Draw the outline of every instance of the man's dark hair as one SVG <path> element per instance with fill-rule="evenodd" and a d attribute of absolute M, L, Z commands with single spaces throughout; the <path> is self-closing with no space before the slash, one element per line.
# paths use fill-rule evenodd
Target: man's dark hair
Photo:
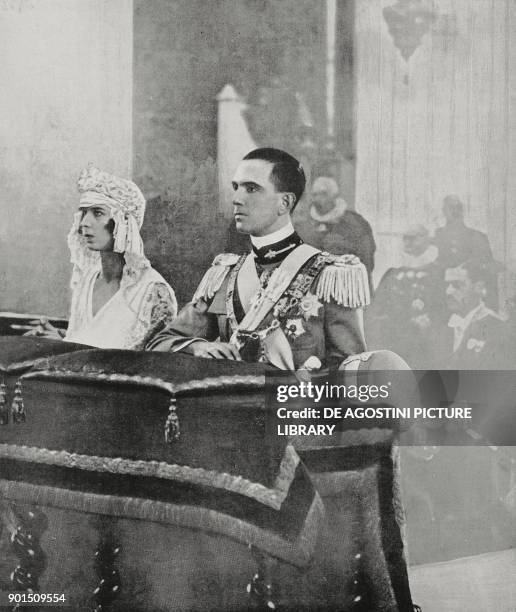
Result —
<path fill-rule="evenodd" d="M 467 273 L 472 283 L 480 281 L 487 285 L 495 273 L 492 265 L 487 264 L 482 260 L 478 258 L 474 258 L 463 262 L 456 267 L 464 269 Z"/>
<path fill-rule="evenodd" d="M 242 160 L 262 160 L 272 164 L 272 168 L 270 177 L 271 181 L 275 186 L 277 191 L 294 193 L 295 200 L 293 210 L 303 194 L 306 183 L 306 179 L 304 171 L 299 161 L 289 154 L 284 151 L 273 148 L 259 148 L 252 151 L 245 156 Z"/>
<path fill-rule="evenodd" d="M 449 217 L 453 219 L 462 219 L 464 216 L 464 206 L 459 197 L 453 194 L 449 194 L 444 198 L 443 203 L 443 212 L 446 208 L 448 211 Z"/>

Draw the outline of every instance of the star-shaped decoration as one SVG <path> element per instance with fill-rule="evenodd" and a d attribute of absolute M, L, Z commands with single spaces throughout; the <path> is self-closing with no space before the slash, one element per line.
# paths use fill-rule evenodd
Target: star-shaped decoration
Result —
<path fill-rule="evenodd" d="M 305 331 L 301 318 L 297 318 L 293 319 L 287 319 L 285 326 L 285 332 L 288 336 L 296 338 L 306 332 Z"/>
<path fill-rule="evenodd" d="M 299 306 L 305 320 L 307 320 L 311 317 L 317 317 L 319 309 L 322 307 L 322 304 L 318 297 L 310 292 L 307 292 L 303 297 L 300 302 Z"/>

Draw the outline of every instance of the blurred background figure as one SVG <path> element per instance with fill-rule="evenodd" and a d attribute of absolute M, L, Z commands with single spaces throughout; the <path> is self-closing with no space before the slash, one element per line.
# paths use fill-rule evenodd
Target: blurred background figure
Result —
<path fill-rule="evenodd" d="M 486 234 L 465 225 L 464 218 L 464 205 L 456 195 L 449 195 L 444 198 L 442 211 L 445 219 L 445 225 L 435 230 L 434 242 L 439 251 L 438 262 L 445 268 L 455 267 L 466 261 L 477 258 L 487 261 L 494 261 L 488 238 Z"/>
<path fill-rule="evenodd" d="M 443 342 L 442 340 L 447 319 L 447 312 L 444 303 L 444 290 L 442 269 L 435 263 L 437 258 L 437 248 L 432 245 L 428 229 L 421 224 L 407 229 L 402 235 L 402 249 L 398 258 L 400 265 L 386 270 L 376 290 L 373 302 L 366 311 L 365 320 L 368 348 L 373 349 L 381 347 L 388 348 L 398 353 L 415 369 L 425 369 L 438 368 Z"/>
<path fill-rule="evenodd" d="M 434 263 L 438 255 L 438 250 L 436 246 L 432 244 L 429 232 L 427 228 L 420 224 L 409 228 L 405 231 L 402 238 L 403 244 L 403 251 L 401 255 L 401 267 L 414 268 L 421 268 Z"/>
<path fill-rule="evenodd" d="M 308 207 L 302 207 L 299 215 L 294 217 L 294 223 L 299 234 L 306 242 L 324 250 L 337 254 L 353 254 L 358 256 L 367 269 L 370 282 L 374 264 L 374 255 L 376 246 L 371 227 L 365 218 L 357 212 L 350 209 L 346 201 L 339 196 L 339 188 L 336 180 L 328 176 L 319 176 L 314 180 L 309 195 L 310 199 Z"/>
<path fill-rule="evenodd" d="M 446 301 L 449 311 L 447 351 L 449 355 L 448 367 L 455 369 L 510 369 L 511 342 L 508 323 L 486 305 L 493 273 L 492 268 L 483 260 L 473 259 L 453 268 L 449 268 L 445 271 Z"/>
<path fill-rule="evenodd" d="M 456 195 L 449 195 L 444 198 L 442 211 L 445 219 L 445 225 L 435 230 L 434 243 L 438 250 L 437 262 L 443 270 L 455 267 L 467 261 L 479 259 L 485 262 L 491 269 L 486 287 L 487 293 L 486 304 L 495 310 L 499 307 L 497 270 L 488 237 L 485 233 L 467 226 L 464 221 L 464 205 Z"/>

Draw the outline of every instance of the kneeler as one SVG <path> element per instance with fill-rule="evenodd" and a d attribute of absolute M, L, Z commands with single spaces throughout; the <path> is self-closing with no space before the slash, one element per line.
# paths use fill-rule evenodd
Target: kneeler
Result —
<path fill-rule="evenodd" d="M 39 360 L 20 380 L 26 420 L 0 426 L 0 478 L 1 522 L 0 588 L 4 590 L 35 590 L 65 593 L 74 610 L 240 610 L 249 608 L 286 609 L 396 610 L 392 605 L 371 608 L 367 590 L 380 574 L 367 575 L 371 568 L 363 563 L 369 533 L 349 530 L 349 537 L 342 537 L 341 524 L 363 523 L 364 508 L 358 497 L 350 500 L 340 525 L 327 521 L 324 506 L 298 453 L 284 438 L 270 435 L 263 393 L 265 368 L 260 365 L 197 359 L 189 356 L 127 351 L 83 350 Z M 380 570 L 382 584 L 392 583 L 389 567 Z"/>
<path fill-rule="evenodd" d="M 358 541 L 358 548 L 355 581 L 362 610 L 412 612 L 420 609 L 412 601 L 409 585 L 405 549 L 405 522 L 400 485 L 400 466 L 397 439 L 399 433 L 405 426 L 397 420 L 384 418 L 376 421 L 369 420 L 366 428 L 361 420 L 342 421 L 333 435 L 325 438 L 295 438 L 294 445 L 308 470 L 324 504 L 328 523 L 332 524 L 332 540 L 328 545 L 328 555 L 333 553 L 337 558 L 345 547 L 344 542 Z M 379 405 L 411 406 L 418 392 L 416 379 L 403 359 L 391 351 L 379 350 L 351 356 L 340 366 L 341 382 L 354 385 L 392 383 L 389 400 L 380 400 Z"/>

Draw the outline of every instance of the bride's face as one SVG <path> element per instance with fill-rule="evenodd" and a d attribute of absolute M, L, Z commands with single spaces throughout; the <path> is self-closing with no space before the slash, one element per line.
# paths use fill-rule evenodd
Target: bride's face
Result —
<path fill-rule="evenodd" d="M 114 223 L 112 219 L 109 207 L 102 204 L 96 204 L 89 207 L 81 207 L 81 211 L 83 215 L 80 224 L 80 232 L 85 239 L 88 248 L 94 251 L 113 251 L 114 241 L 113 233 Z"/>

